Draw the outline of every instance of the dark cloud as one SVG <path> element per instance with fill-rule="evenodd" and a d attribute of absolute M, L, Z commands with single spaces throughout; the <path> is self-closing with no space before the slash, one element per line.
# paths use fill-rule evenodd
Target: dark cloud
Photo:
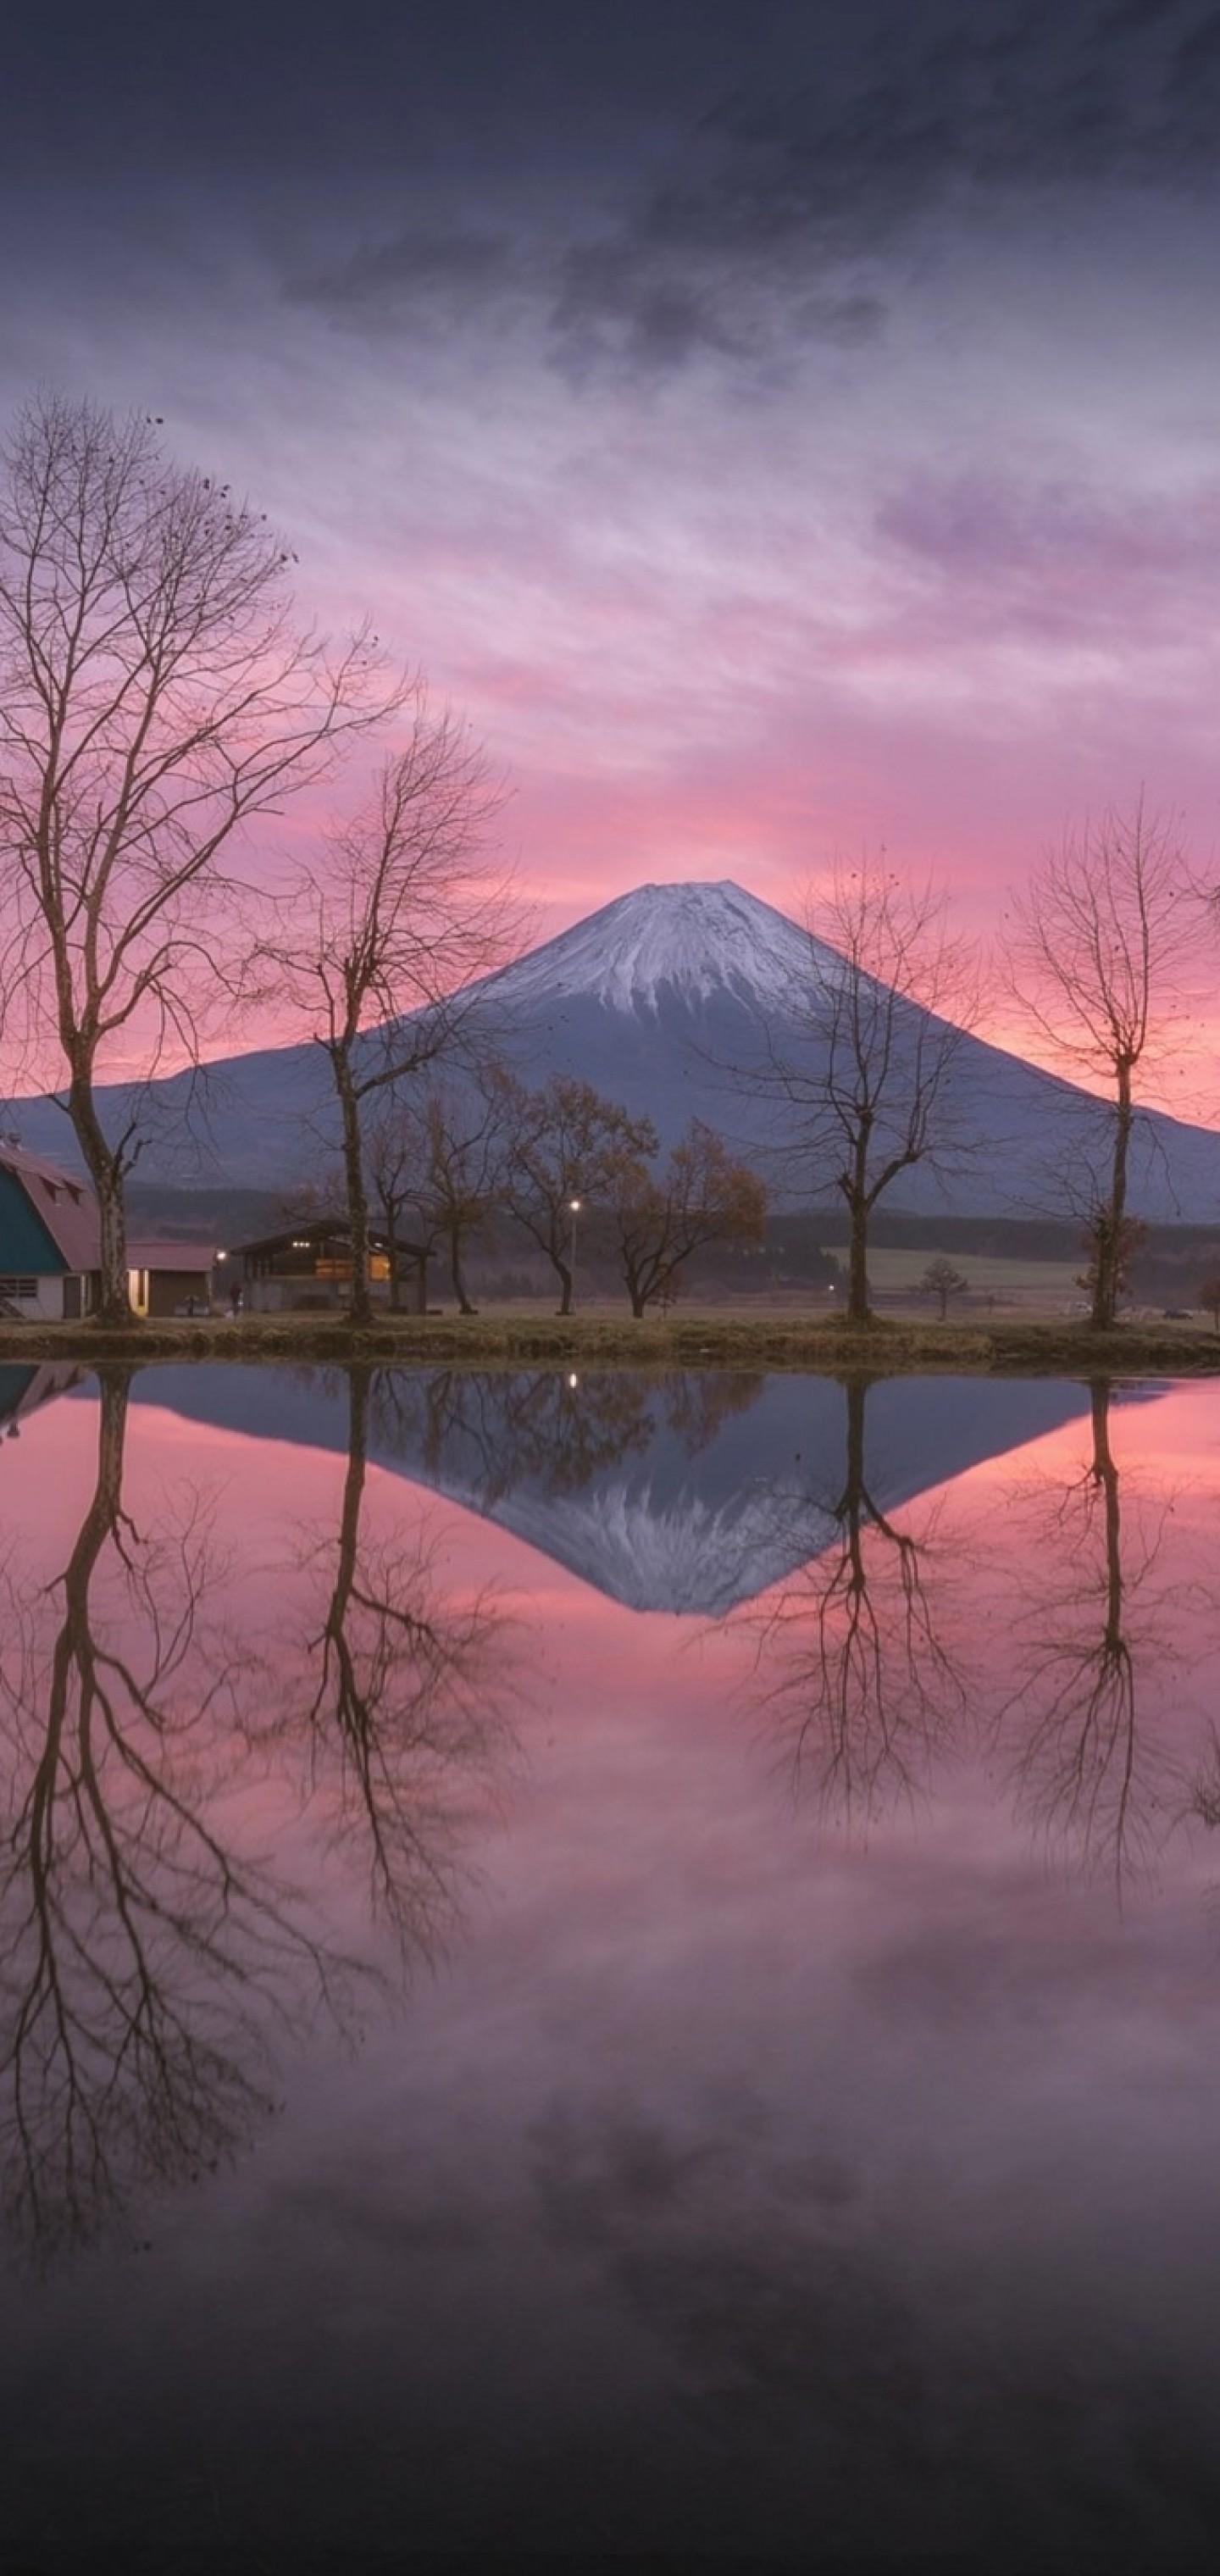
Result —
<path fill-rule="evenodd" d="M 1061 11 L 1040 6 L 1003 15 L 967 14 L 940 26 L 926 12 L 912 13 L 904 30 L 878 28 L 840 83 L 816 76 L 779 97 L 761 85 L 722 104 L 705 123 L 731 147 L 716 192 L 657 205 L 652 223 L 737 240 L 812 234 L 832 249 L 867 247 L 962 184 L 988 187 L 1180 180 L 1184 153 L 1196 170 L 1213 166 L 1195 117 L 1183 115 L 1181 94 L 1209 69 L 1220 48 L 1220 9 L 1171 0 L 1168 7 L 1127 12 L 1125 46 L 1106 6 Z"/>
<path fill-rule="evenodd" d="M 288 296 L 366 332 L 484 325 L 499 300 L 568 378 L 663 375 L 702 361 L 765 378 L 792 366 L 810 343 L 857 346 L 880 331 L 908 245 L 929 222 L 965 229 L 975 200 L 1032 191 L 1185 185 L 1213 179 L 1220 90 L 1220 8 L 1197 0 L 1000 0 L 809 0 L 707 0 L 697 13 L 620 0 L 615 10 L 572 11 L 566 0 L 447 0 L 395 12 L 358 0 L 338 14 L 315 0 L 254 10 L 218 0 L 202 46 L 191 23 L 141 0 L 119 0 L 114 10 L 25 19 L 8 43 L 0 139 L 10 190 L 34 169 L 51 187 L 55 225 L 114 215 L 149 228 L 172 189 L 203 189 L 259 221 L 269 206 L 289 239 L 292 204 L 308 205 L 308 239 L 338 247 L 286 266 Z"/>
<path fill-rule="evenodd" d="M 407 230 L 381 245 L 363 246 L 335 267 L 288 281 L 288 299 L 315 307 L 340 321 L 356 327 L 451 319 L 455 312 L 482 313 L 488 299 L 503 291 L 513 272 L 513 256 L 504 238 L 476 232 L 426 232 Z"/>
<path fill-rule="evenodd" d="M 708 110 L 674 156 L 673 168 L 597 243 L 569 252 L 551 323 L 561 362 L 576 373 L 600 364 L 671 366 L 702 352 L 758 359 L 783 338 L 870 338 L 884 319 L 884 292 L 873 269 L 902 248 L 913 227 L 933 217 L 967 221 L 970 195 L 1184 183 L 1214 176 L 1215 127 L 1209 92 L 1220 76 L 1220 11 L 1175 0 L 1136 7 L 1127 0 L 1120 29 L 1113 7 L 895 14 L 874 10 L 857 49 L 828 56 L 811 76 L 778 90 L 768 85 L 766 65 Z"/>

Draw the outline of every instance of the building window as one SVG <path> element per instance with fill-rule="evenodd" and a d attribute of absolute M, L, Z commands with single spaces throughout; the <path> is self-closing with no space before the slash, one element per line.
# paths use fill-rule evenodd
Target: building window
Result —
<path fill-rule="evenodd" d="M 32 1277 L 0 1277 L 0 1297 L 19 1302 L 33 1302 L 37 1300 L 38 1292 L 38 1281 Z"/>

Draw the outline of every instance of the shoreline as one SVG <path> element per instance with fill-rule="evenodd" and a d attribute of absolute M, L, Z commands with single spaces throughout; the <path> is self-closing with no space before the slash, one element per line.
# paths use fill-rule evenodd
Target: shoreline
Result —
<path fill-rule="evenodd" d="M 1100 1335 L 1084 1324 L 1030 1321 L 995 1324 L 879 1321 L 866 1330 L 821 1317 L 711 1315 L 634 1319 L 579 1314 L 567 1319 L 492 1314 L 468 1318 L 404 1316 L 358 1330 L 342 1320 L 311 1317 L 164 1319 L 118 1328 L 80 1324 L 0 1322 L 0 1363 L 140 1366 L 169 1360 L 190 1362 L 530 1366 L 668 1367 L 824 1374 L 1080 1375 L 1212 1376 L 1220 1373 L 1220 1336 L 1209 1328 L 1130 1323 Z"/>

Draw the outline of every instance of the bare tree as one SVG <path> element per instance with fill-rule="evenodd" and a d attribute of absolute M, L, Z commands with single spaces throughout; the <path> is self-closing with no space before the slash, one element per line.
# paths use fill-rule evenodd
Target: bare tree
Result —
<path fill-rule="evenodd" d="M 946 1321 L 950 1299 L 968 1294 L 969 1280 L 946 1256 L 936 1256 L 928 1263 L 919 1282 L 919 1293 L 937 1298 L 941 1322 Z"/>
<path fill-rule="evenodd" d="M 828 893 L 807 905 L 807 965 L 789 1014 L 801 1034 L 784 1050 L 768 1037 L 762 1061 L 739 1072 L 745 1088 L 786 1116 L 816 1189 L 834 1189 L 845 1204 L 849 1226 L 847 1316 L 854 1324 L 869 1322 L 868 1242 L 873 1210 L 901 1175 L 920 1166 L 941 1169 L 971 1141 L 962 1130 L 951 1078 L 978 1000 L 972 949 L 948 925 L 945 899 L 930 886 L 905 885 L 883 862 L 836 870 Z"/>
<path fill-rule="evenodd" d="M 432 713 L 422 682 L 413 693 L 409 740 L 381 769 L 374 794 L 356 815 L 331 833 L 324 865 L 303 868 L 286 904 L 284 932 L 262 948 L 282 995 L 311 1020 L 313 1036 L 327 1057 L 338 1107 L 353 1260 L 352 1319 L 369 1321 L 368 1196 L 362 1125 L 367 1106 L 453 1050 L 466 1022 L 471 981 L 504 962 L 518 929 L 510 882 L 490 847 L 491 830 L 503 793 L 465 726 L 448 712 Z"/>
<path fill-rule="evenodd" d="M 1127 1295 L 1132 1267 L 1146 1240 L 1147 1228 L 1140 1220 L 1125 1216 L 1115 1221 L 1113 1207 L 1095 1194 L 1088 1215 L 1083 1244 L 1087 1267 L 1077 1275 L 1075 1284 L 1089 1295 L 1091 1321 L 1098 1322 L 1098 1299 L 1104 1294 L 1111 1309 L 1111 1321 L 1117 1317 L 1118 1308 Z"/>
<path fill-rule="evenodd" d="M 1131 1149 L 1137 1121 L 1136 1087 L 1140 1074 L 1162 1049 L 1172 1027 L 1194 919 L 1193 892 L 1175 825 L 1147 813 L 1141 797 L 1127 815 L 1110 809 L 1047 858 L 1015 910 L 1008 962 L 1009 986 L 1027 1025 L 1040 1047 L 1090 1088 L 1105 1088 L 1110 1097 L 1105 1146 L 1096 1170 L 1082 1160 L 1082 1211 L 1086 1217 L 1092 1326 L 1105 1330 L 1115 1324 L 1128 1246 Z"/>
<path fill-rule="evenodd" d="M 378 1214 L 387 1249 L 390 1310 L 401 1309 L 401 1252 L 405 1242 L 404 1226 L 409 1210 L 417 1203 L 419 1182 L 418 1141 L 413 1122 L 403 1118 L 401 1102 L 392 1090 L 385 1093 L 363 1125 L 364 1159 L 371 1200 Z"/>
<path fill-rule="evenodd" d="M 502 1078 L 494 1074 L 453 1084 L 428 1080 L 417 1094 L 394 1098 L 388 1132 L 381 1130 L 377 1188 L 383 1211 L 393 1199 L 400 1213 L 409 1207 L 429 1248 L 444 1246 L 459 1312 L 465 1316 L 476 1313 L 469 1295 L 464 1266 L 467 1247 L 497 1205 L 503 1189 L 510 1130 L 510 1094 Z"/>
<path fill-rule="evenodd" d="M 209 476 L 171 465 L 149 420 L 119 421 L 90 405 L 45 399 L 25 409 L 6 448 L 0 502 L 0 860 L 13 908 L 11 967 L 21 983 L 34 1059 L 53 1028 L 66 1073 L 65 1107 L 99 1201 L 102 1318 L 129 1322 L 122 1181 L 139 1147 L 137 1108 L 118 1137 L 108 1137 L 98 1111 L 95 1085 L 120 1046 L 151 1080 L 168 1052 L 197 1062 L 200 1009 L 214 982 L 224 914 L 239 889 L 226 861 L 235 833 L 325 776 L 352 737 L 389 713 L 401 697 L 367 628 L 339 648 L 293 620 L 287 548 L 259 513 Z"/>
<path fill-rule="evenodd" d="M 762 1240 L 766 1202 L 762 1182 L 745 1166 L 733 1160 L 722 1140 L 696 1119 L 658 1177 L 637 1156 L 623 1155 L 617 1163 L 609 1189 L 609 1214 L 615 1244 L 633 1315 L 640 1320 L 651 1302 L 668 1302 L 676 1292 L 680 1270 L 696 1251 L 714 1242 L 756 1243 Z"/>
<path fill-rule="evenodd" d="M 645 1161 L 658 1151 L 658 1138 L 650 1120 L 634 1118 L 621 1106 L 602 1097 L 591 1084 L 559 1074 L 535 1091 L 516 1083 L 510 1084 L 510 1104 L 514 1130 L 504 1180 L 505 1204 L 511 1216 L 548 1259 L 560 1283 L 560 1314 L 571 1313 L 574 1286 L 570 1257 L 573 1201 L 595 1207 L 606 1199 L 625 1162 Z"/>

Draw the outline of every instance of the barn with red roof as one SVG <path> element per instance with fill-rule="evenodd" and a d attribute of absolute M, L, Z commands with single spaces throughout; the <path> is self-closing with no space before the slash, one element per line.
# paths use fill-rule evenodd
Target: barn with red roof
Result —
<path fill-rule="evenodd" d="M 87 1179 L 29 1153 L 9 1139 L 0 1140 L 0 1313 L 37 1321 L 82 1319 L 93 1311 L 98 1295 L 99 1227 L 95 1197 Z M 129 1282 L 133 1312 L 150 1315 L 209 1310 L 214 1247 L 205 1244 L 140 1241 L 128 1245 Z"/>

